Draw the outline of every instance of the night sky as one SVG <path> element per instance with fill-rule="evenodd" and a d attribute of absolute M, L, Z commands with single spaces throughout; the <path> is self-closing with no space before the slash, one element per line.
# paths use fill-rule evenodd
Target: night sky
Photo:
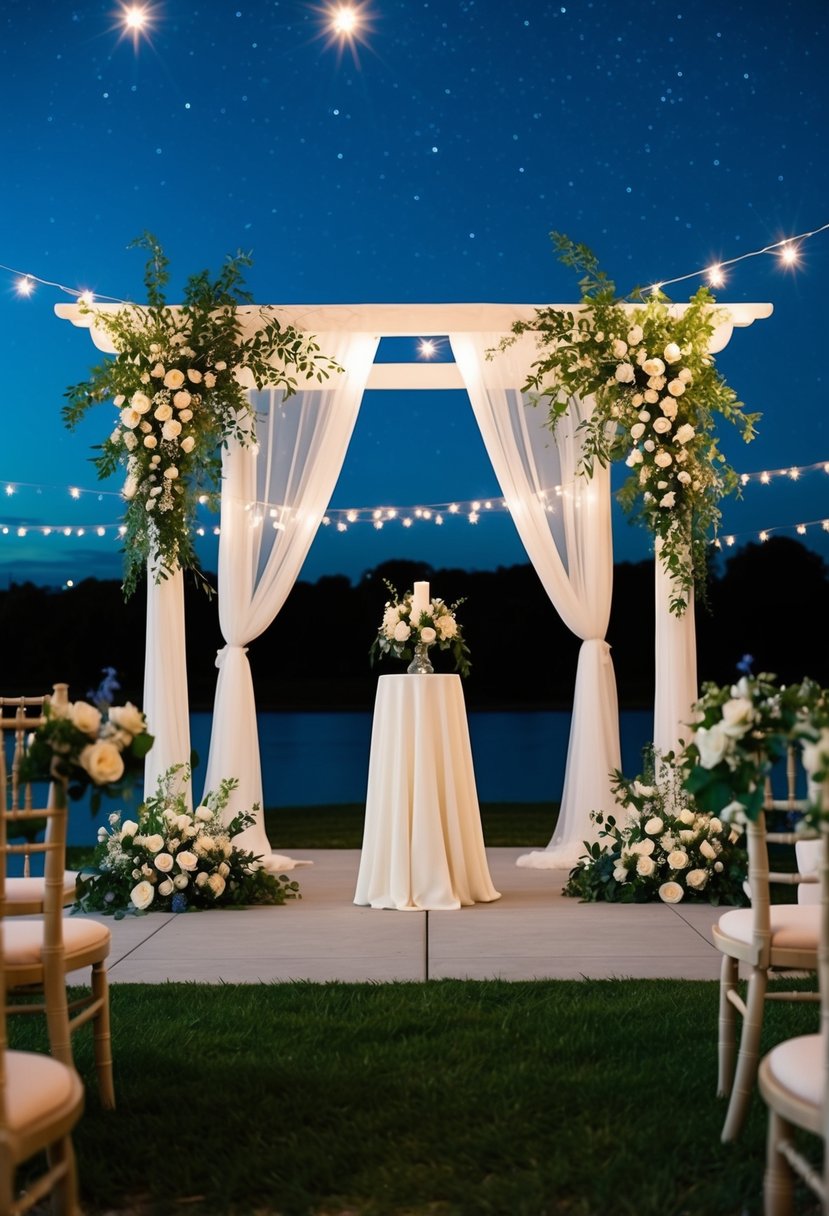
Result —
<path fill-rule="evenodd" d="M 248 283 L 258 303 L 486 301 L 576 301 L 576 279 L 554 259 L 548 233 L 554 228 L 590 245 L 623 292 L 735 257 L 829 222 L 827 7 L 824 0 L 718 1 L 372 0 L 364 6 L 360 43 L 332 41 L 326 8 L 294 0 L 169 0 L 153 4 L 147 34 L 125 37 L 118 4 L 4 0 L 0 22 L 2 212 L 0 263 L 75 288 L 142 301 L 143 255 L 126 247 L 144 229 L 156 233 L 172 262 L 171 303 L 187 276 L 242 248 L 255 257 Z M 63 430 L 62 391 L 99 358 L 86 334 L 53 317 L 53 305 L 69 297 L 45 285 L 21 299 L 13 275 L 0 270 L 0 321 L 5 342 L 0 479 L 16 491 L 0 503 L 0 586 L 25 579 L 56 585 L 87 576 L 117 577 L 121 562 L 114 537 L 17 534 L 26 525 L 81 526 L 118 523 L 118 497 L 67 493 L 68 486 L 97 487 L 89 447 L 110 432 L 114 410 L 102 405 L 75 435 Z M 748 407 L 765 415 L 754 445 L 726 441 L 725 448 L 741 472 L 821 463 L 799 479 L 747 485 L 743 502 L 725 505 L 725 530 L 755 540 L 759 529 L 829 518 L 826 365 L 829 231 L 804 243 L 795 270 L 764 254 L 734 266 L 720 300 L 772 301 L 774 317 L 735 334 L 719 365 Z M 367 393 L 332 505 L 427 505 L 497 496 L 498 490 L 464 393 Z M 352 577 L 394 555 L 480 569 L 527 560 L 504 514 L 467 522 L 320 532 L 303 575 L 343 572 Z M 648 537 L 617 519 L 616 558 L 638 559 L 648 554 Z M 802 539 L 829 557 L 829 535 L 816 523 Z M 416 358 L 415 341 L 382 346 L 381 357 Z M 673 299 L 687 299 L 697 280 L 674 288 Z M 215 565 L 215 542 L 202 553 L 207 568 Z"/>

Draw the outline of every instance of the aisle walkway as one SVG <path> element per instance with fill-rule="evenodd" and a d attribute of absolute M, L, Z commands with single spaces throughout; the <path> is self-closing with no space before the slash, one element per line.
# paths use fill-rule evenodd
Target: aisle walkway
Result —
<path fill-rule="evenodd" d="M 353 850 L 313 850 L 295 853 L 315 863 L 295 871 L 304 898 L 280 908 L 257 908 L 174 915 L 160 913 L 108 922 L 114 933 L 109 975 L 113 983 L 181 981 L 220 982 L 294 981 L 419 981 L 442 978 L 565 979 L 619 977 L 717 979 L 720 956 L 711 943 L 710 928 L 718 913 L 707 905 L 584 905 L 560 895 L 565 873 L 519 869 L 514 864 L 521 849 L 505 848 L 486 850 L 493 880 L 502 897 L 499 901 L 450 912 L 403 912 L 374 910 L 352 905 L 360 852 Z"/>

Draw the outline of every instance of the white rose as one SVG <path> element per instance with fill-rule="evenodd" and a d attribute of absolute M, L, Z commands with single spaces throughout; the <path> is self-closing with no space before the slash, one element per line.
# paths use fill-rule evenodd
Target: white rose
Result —
<path fill-rule="evenodd" d="M 645 403 L 654 404 L 659 400 L 659 394 L 654 390 L 649 388 L 643 394 Z"/>
<path fill-rule="evenodd" d="M 617 864 L 613 872 L 613 876 L 616 882 L 624 884 L 627 881 L 628 875 L 627 869 L 623 865 Z"/>
<path fill-rule="evenodd" d="M 116 408 L 120 408 L 124 404 L 125 400 L 124 394 L 117 394 L 113 399 L 113 403 Z"/>
<path fill-rule="evenodd" d="M 181 873 L 174 876 L 173 881 L 174 887 L 178 890 L 184 890 L 189 884 L 189 876 L 185 873 Z"/>
<path fill-rule="evenodd" d="M 130 899 L 133 905 L 139 910 L 144 910 L 152 903 L 155 894 L 155 890 L 151 883 L 145 880 L 137 884 L 132 890 L 130 894 Z"/>
<path fill-rule="evenodd" d="M 437 636 L 436 630 L 432 627 L 426 626 L 420 630 L 420 638 L 423 643 L 429 645 L 433 644 L 436 640 Z"/>
<path fill-rule="evenodd" d="M 162 378 L 165 374 L 165 367 L 161 362 L 157 362 L 155 366 L 152 369 L 150 375 L 156 378 Z"/>
<path fill-rule="evenodd" d="M 708 840 L 703 840 L 700 844 L 700 854 L 708 860 L 712 861 L 716 860 L 717 854 L 714 848 Z"/>
<path fill-rule="evenodd" d="M 636 868 L 637 874 L 644 877 L 648 877 L 654 873 L 656 866 L 653 858 L 647 855 L 640 854 L 637 859 Z"/>
<path fill-rule="evenodd" d="M 164 477 L 169 480 L 175 480 L 179 476 L 179 472 L 177 466 L 171 466 L 164 470 Z"/>
<path fill-rule="evenodd" d="M 677 474 L 677 479 L 682 485 L 686 485 L 690 483 L 691 479 L 690 475 L 687 471 L 683 470 Z"/>
<path fill-rule="evenodd" d="M 649 439 L 644 442 L 643 446 L 647 452 L 652 452 L 655 450 L 656 445 L 654 440 Z"/>
<path fill-rule="evenodd" d="M 73 724 L 79 731 L 92 737 L 97 737 L 101 722 L 101 713 L 96 707 L 80 699 L 72 705 L 70 717 Z"/>
<path fill-rule="evenodd" d="M 691 383 L 692 379 L 692 373 L 688 368 L 680 369 L 677 374 L 677 378 L 683 383 L 687 385 Z"/>
<path fill-rule="evenodd" d="M 195 885 L 198 887 L 203 887 L 207 883 L 208 879 L 208 875 L 203 871 L 196 875 L 195 880 Z"/>
<path fill-rule="evenodd" d="M 190 382 L 196 384 L 200 383 L 202 380 L 202 373 L 198 370 L 190 367 L 187 371 L 187 377 Z"/>
<path fill-rule="evenodd" d="M 683 395 L 685 391 L 685 385 L 680 379 L 674 379 L 669 382 L 667 387 L 670 394 L 675 397 L 679 397 Z"/>
<path fill-rule="evenodd" d="M 730 699 L 722 707 L 722 729 L 725 734 L 733 738 L 741 738 L 746 732 L 754 719 L 754 710 L 752 701 L 748 698 L 739 697 Z"/>
<path fill-rule="evenodd" d="M 120 838 L 124 839 L 128 837 L 135 837 L 138 831 L 138 824 L 133 821 L 127 820 L 122 825 L 120 831 Z"/>
<path fill-rule="evenodd" d="M 661 359 L 655 357 L 646 360 L 642 365 L 643 370 L 647 376 L 661 376 L 665 370 L 665 365 Z"/>
<path fill-rule="evenodd" d="M 709 821 L 709 828 L 710 832 L 716 835 L 720 834 L 723 829 L 723 825 L 720 819 L 716 816 L 712 816 Z"/>
<path fill-rule="evenodd" d="M 692 825 L 695 821 L 695 814 L 687 808 L 683 808 L 680 812 L 678 816 L 679 821 L 686 825 Z"/>
<path fill-rule="evenodd" d="M 685 444 L 695 437 L 695 429 L 690 423 L 686 423 L 678 428 L 675 438 L 681 444 Z"/>
<path fill-rule="evenodd" d="M 651 376 L 648 381 L 648 387 L 655 390 L 661 390 L 665 387 L 666 381 L 665 376 Z"/>
<path fill-rule="evenodd" d="M 173 413 L 172 407 L 168 403 L 162 402 L 156 409 L 154 412 L 154 417 L 159 421 L 163 423 L 172 417 Z"/>
<path fill-rule="evenodd" d="M 126 702 L 123 706 L 112 706 L 108 712 L 108 719 L 118 727 L 134 735 L 143 733 L 146 729 L 146 723 L 143 712 L 130 702 Z"/>
<path fill-rule="evenodd" d="M 654 458 L 654 461 L 657 466 L 661 468 L 667 468 L 673 463 L 673 459 L 670 453 L 663 450 L 658 452 Z"/>
<path fill-rule="evenodd" d="M 675 419 L 677 412 L 677 403 L 672 397 L 662 398 L 660 403 L 660 407 L 666 418 Z"/>
<path fill-rule="evenodd" d="M 635 374 L 633 366 L 628 363 L 621 363 L 616 367 L 615 374 L 615 378 L 617 382 L 625 384 L 634 382 L 635 378 Z"/>
<path fill-rule="evenodd" d="M 167 873 L 173 868 L 174 860 L 170 853 L 161 851 L 157 853 L 154 859 L 154 864 L 157 870 L 163 873 Z"/>
<path fill-rule="evenodd" d="M 689 871 L 686 877 L 687 884 L 690 888 L 701 891 L 706 886 L 708 879 L 708 872 L 704 869 L 695 869 Z"/>
<path fill-rule="evenodd" d="M 225 878 L 216 871 L 208 877 L 208 885 L 211 892 L 215 898 L 219 898 L 225 890 L 226 884 Z"/>
<path fill-rule="evenodd" d="M 695 830 L 691 828 L 687 828 L 682 830 L 678 833 L 680 841 L 686 845 L 692 843 L 695 839 L 697 834 Z"/>
<path fill-rule="evenodd" d="M 163 837 L 158 833 L 145 837 L 144 843 L 149 853 L 155 854 L 158 853 L 163 849 L 164 843 Z"/>
<path fill-rule="evenodd" d="M 688 855 L 683 849 L 675 849 L 668 854 L 667 861 L 669 867 L 673 870 L 681 870 L 687 868 L 689 861 Z"/>
<path fill-rule="evenodd" d="M 191 435 L 190 435 L 183 438 L 180 442 L 180 447 L 185 454 L 189 454 L 193 449 L 195 445 L 195 438 Z"/>
<path fill-rule="evenodd" d="M 632 468 L 642 463 L 643 459 L 643 455 L 641 451 L 635 448 L 629 455 L 626 460 L 626 465 Z"/>
<path fill-rule="evenodd" d="M 206 372 L 203 378 L 203 382 L 206 388 L 211 389 L 216 385 L 216 377 L 214 373 L 210 372 Z"/>
<path fill-rule="evenodd" d="M 188 408 L 182 410 L 179 415 L 179 420 L 183 423 L 189 422 L 193 416 L 193 411 Z"/>
<path fill-rule="evenodd" d="M 628 351 L 628 347 L 627 343 L 619 339 L 615 339 L 612 344 L 612 350 L 614 357 L 620 360 L 624 358 Z"/>
<path fill-rule="evenodd" d="M 635 324 L 627 334 L 627 341 L 630 346 L 636 346 L 642 341 L 643 333 L 641 326 Z"/>
<path fill-rule="evenodd" d="M 655 846 L 655 842 L 651 839 L 646 839 L 635 843 L 630 846 L 629 850 L 632 854 L 639 855 L 649 856 L 653 853 Z"/>
<path fill-rule="evenodd" d="M 217 371 L 222 371 L 226 369 L 227 365 L 225 361 L 218 361 L 214 364 Z"/>
<path fill-rule="evenodd" d="M 663 495 L 659 502 L 659 508 L 672 509 L 675 505 L 675 491 L 669 491 Z"/>
<path fill-rule="evenodd" d="M 156 436 L 152 434 L 149 434 L 144 437 L 143 446 L 148 449 L 154 449 L 157 445 L 158 441 Z"/>
<path fill-rule="evenodd" d="M 664 416 L 660 416 L 655 419 L 653 423 L 653 430 L 659 434 L 666 434 L 671 430 L 672 426 L 671 420 Z"/>
<path fill-rule="evenodd" d="M 152 433 L 152 424 L 145 420 L 140 423 L 139 429 L 142 433 L 147 434 Z"/>
<path fill-rule="evenodd" d="M 173 403 L 178 410 L 184 409 L 190 406 L 192 399 L 191 395 L 186 389 L 175 392 L 173 399 Z"/>
<path fill-rule="evenodd" d="M 131 406 L 126 406 L 121 410 L 120 415 L 121 422 L 123 426 L 132 429 L 138 425 L 141 419 L 141 415 Z"/>
<path fill-rule="evenodd" d="M 174 390 L 181 388 L 185 380 L 184 374 L 179 369 L 173 368 L 164 377 L 164 383 L 165 387 Z"/>
<path fill-rule="evenodd" d="M 641 422 L 636 422 L 631 428 L 630 432 L 631 438 L 635 441 L 637 441 L 641 438 L 645 431 L 645 425 Z"/>
<path fill-rule="evenodd" d="M 124 762 L 118 749 L 111 743 L 105 740 L 99 740 L 82 749 L 79 758 L 80 763 L 95 784 L 101 785 L 108 784 L 118 781 L 124 774 Z"/>
<path fill-rule="evenodd" d="M 116 445 L 121 442 L 122 438 L 122 433 L 121 429 L 116 427 L 113 431 L 110 436 L 110 442 Z"/>
<path fill-rule="evenodd" d="M 169 879 L 165 879 L 158 885 L 158 892 L 160 896 L 165 897 L 170 895 L 174 889 L 174 883 Z"/>
<path fill-rule="evenodd" d="M 401 642 L 405 642 L 409 637 L 411 633 L 410 626 L 404 621 L 399 621 L 394 629 L 394 640 Z"/>
<path fill-rule="evenodd" d="M 126 431 L 123 435 L 123 442 L 128 451 L 133 451 L 137 445 L 137 437 L 133 431 Z"/>
<path fill-rule="evenodd" d="M 129 474 L 126 479 L 122 491 L 122 495 L 125 499 L 130 500 L 137 494 L 138 484 L 135 477 L 131 474 Z"/>
<path fill-rule="evenodd" d="M 187 872 L 195 870 L 198 864 L 198 857 L 192 852 L 184 850 L 179 852 L 176 858 L 176 862 L 181 870 Z"/>
<path fill-rule="evenodd" d="M 132 396 L 131 403 L 132 408 L 138 413 L 142 415 L 148 412 L 151 407 L 151 400 L 146 394 L 140 391 L 136 391 Z"/>
<path fill-rule="evenodd" d="M 194 817 L 201 822 L 209 822 L 213 817 L 213 815 L 209 808 L 201 806 L 195 810 Z"/>
<path fill-rule="evenodd" d="M 673 881 L 668 881 L 660 886 L 658 892 L 660 899 L 664 902 L 670 904 L 675 904 L 681 901 L 684 896 L 684 891 L 681 885 Z"/>
<path fill-rule="evenodd" d="M 182 429 L 182 423 L 178 420 L 172 418 L 165 422 L 162 428 L 162 436 L 165 440 L 169 441 L 178 437 Z"/>
<path fill-rule="evenodd" d="M 650 836 L 656 836 L 664 829 L 664 821 L 658 816 L 653 816 L 645 823 L 644 828 L 645 832 Z"/>
<path fill-rule="evenodd" d="M 631 399 L 632 405 L 637 408 L 643 404 L 644 400 L 642 393 L 635 393 Z"/>
<path fill-rule="evenodd" d="M 665 361 L 669 364 L 673 364 L 679 361 L 682 357 L 680 348 L 676 343 L 670 342 L 665 348 L 663 353 Z"/>
<path fill-rule="evenodd" d="M 729 739 L 720 722 L 709 728 L 701 727 L 696 732 L 695 741 L 699 751 L 701 766 L 710 770 L 722 761 L 729 747 Z"/>

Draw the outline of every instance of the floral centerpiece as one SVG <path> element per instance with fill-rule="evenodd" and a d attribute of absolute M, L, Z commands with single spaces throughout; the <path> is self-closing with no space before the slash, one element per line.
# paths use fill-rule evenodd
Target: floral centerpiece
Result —
<path fill-rule="evenodd" d="M 465 678 L 471 669 L 468 647 L 464 639 L 462 629 L 455 615 L 458 608 L 464 601 L 460 599 L 448 606 L 441 598 L 429 598 L 419 610 L 413 607 L 413 592 L 407 592 L 401 597 L 393 585 L 385 582 L 392 598 L 386 602 L 382 623 L 370 649 L 371 662 L 389 655 L 404 660 L 412 660 L 418 645 L 430 647 L 436 644 L 440 650 L 451 650 L 455 663 L 455 669 Z"/>
<path fill-rule="evenodd" d="M 640 307 L 632 308 L 617 297 L 614 284 L 600 269 L 594 253 L 557 232 L 552 235 L 562 262 L 583 273 L 579 312 L 539 308 L 533 321 L 515 323 L 514 333 L 536 332 L 540 353 L 523 389 L 548 406 L 551 429 L 567 413 L 572 396 L 593 397 L 596 406 L 585 424 L 580 474 L 591 475 L 594 465 L 624 459 L 632 473 L 618 494 L 623 507 L 658 537 L 661 562 L 674 581 L 670 610 L 681 617 L 698 581 L 703 590 L 709 534 L 716 531 L 721 515 L 719 501 L 738 487 L 738 477 L 719 450 L 713 424 L 717 413 L 733 423 L 745 442 L 753 438 L 759 415 L 745 413 L 733 390 L 726 383 L 709 352 L 709 341 L 721 317 L 710 290 L 701 286 L 681 315 L 675 315 L 666 296 L 654 288 Z"/>
<path fill-rule="evenodd" d="M 300 897 L 298 884 L 284 876 L 275 876 L 262 867 L 261 858 L 234 845 L 232 839 L 255 821 L 253 812 L 241 812 L 225 825 L 222 815 L 237 780 L 222 780 L 218 791 L 206 794 L 202 804 L 191 812 L 181 791 L 190 781 L 190 768 L 177 764 L 160 777 L 156 794 L 140 807 L 137 820 L 123 820 L 118 812 L 109 817 L 109 828 L 100 827 L 93 863 L 79 874 L 76 910 L 112 913 L 116 918 L 151 911 L 176 912 L 227 905 L 282 904 L 288 899 Z"/>
<path fill-rule="evenodd" d="M 587 851 L 571 871 L 563 893 L 586 901 L 643 902 L 659 899 L 672 905 L 685 899 L 704 900 L 712 904 L 745 902 L 742 885 L 748 868 L 745 849 L 740 845 L 741 830 L 726 824 L 720 817 L 701 811 L 683 785 L 683 769 L 669 756 L 656 755 L 646 776 L 629 781 L 617 772 L 613 790 L 626 815 L 623 821 L 596 811 L 592 817 L 601 828 L 599 841 L 584 845 Z"/>
<path fill-rule="evenodd" d="M 97 810 L 101 793 L 127 798 L 131 797 L 134 781 L 143 769 L 143 762 L 154 741 L 149 733 L 143 712 L 130 702 L 120 706 L 103 703 L 103 709 L 82 699 L 71 703 L 50 702 L 44 708 L 45 722 L 33 732 L 29 739 L 20 775 L 24 781 L 55 780 L 66 789 L 70 797 L 78 799 L 92 786 L 91 805 L 93 812 Z"/>
<path fill-rule="evenodd" d="M 762 812 L 765 782 L 775 763 L 785 756 L 791 742 L 814 739 L 813 717 L 824 700 L 824 695 L 815 683 L 808 680 L 787 687 L 779 684 L 774 675 L 764 673 L 757 676 L 743 675 L 736 684 L 720 686 L 708 682 L 695 706 L 698 722 L 694 739 L 686 750 L 691 764 L 684 784 L 701 806 L 720 815 L 726 820 L 756 819 Z"/>
<path fill-rule="evenodd" d="M 221 445 L 231 437 L 246 445 L 255 443 L 255 418 L 242 381 L 281 388 L 287 397 L 296 390 L 296 375 L 322 380 L 340 367 L 322 355 L 312 337 L 263 314 L 254 334 L 245 338 L 237 307 L 251 298 L 243 289 L 243 268 L 251 264 L 244 254 L 229 259 L 215 280 L 205 271 L 188 279 L 180 308 L 166 306 L 164 290 L 169 278 L 167 260 L 154 236 L 147 234 L 134 243 L 149 250 L 145 279 L 149 304 L 108 312 L 89 307 L 97 325 L 108 331 L 117 355 L 92 369 L 88 379 L 67 389 L 64 419 L 72 429 L 93 405 L 111 399 L 118 412 L 116 424 L 94 461 L 101 479 L 125 469 L 125 596 L 130 596 L 151 555 L 157 582 L 179 567 L 199 570 L 191 532 L 199 499 L 213 500 L 221 479 Z"/>

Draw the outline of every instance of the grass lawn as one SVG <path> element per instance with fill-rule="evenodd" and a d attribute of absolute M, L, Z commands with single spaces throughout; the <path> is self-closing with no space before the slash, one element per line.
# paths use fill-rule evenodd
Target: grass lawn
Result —
<path fill-rule="evenodd" d="M 75 1035 L 77 1062 L 87 1084 L 87 1111 L 75 1135 L 86 1216 L 117 1213 L 190 1213 L 216 1216 L 556 1216 L 751 1216 L 760 1213 L 765 1116 L 758 1099 L 738 1147 L 719 1144 L 724 1105 L 715 1098 L 717 989 L 712 982 L 627 981 L 439 982 L 421 984 L 113 985 L 112 1000 L 118 1110 L 104 1113 L 98 1104 L 89 1034 Z M 815 1027 L 815 1007 L 771 1004 L 766 1017 L 767 1043 Z M 42 1043 L 39 1026 L 19 1017 L 9 1023 L 15 1045 Z M 817 1210 L 801 1197 L 799 1213 Z"/>

